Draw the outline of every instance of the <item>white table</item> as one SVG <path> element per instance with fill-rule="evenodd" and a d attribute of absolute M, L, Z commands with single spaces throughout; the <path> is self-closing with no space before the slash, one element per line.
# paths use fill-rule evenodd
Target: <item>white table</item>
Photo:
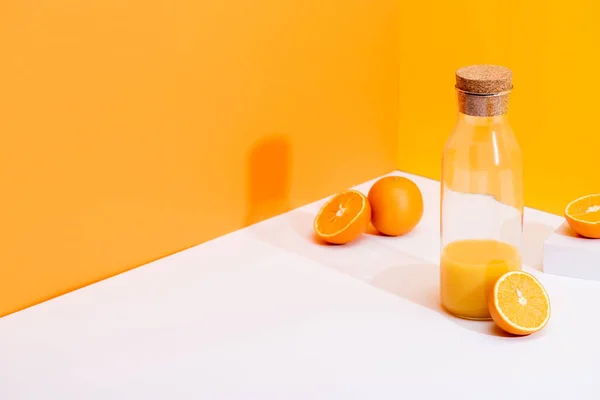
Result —
<path fill-rule="evenodd" d="M 413 179 L 424 193 L 426 212 L 419 226 L 406 237 L 390 238 L 368 235 L 353 244 L 338 247 L 316 245 L 311 239 L 313 217 L 322 202 L 317 202 L 9 316 L 0 320 L 0 400 L 41 399 L 81 400 L 104 399 L 582 399 L 600 399 L 600 283 L 542 274 L 540 270 L 542 242 L 563 220 L 559 217 L 529 209 L 525 211 L 525 263 L 541 280 L 551 296 L 553 317 L 546 329 L 528 338 L 505 337 L 492 323 L 463 321 L 445 314 L 438 305 L 439 183 L 399 172 Z M 373 181 L 358 186 L 366 193 Z"/>

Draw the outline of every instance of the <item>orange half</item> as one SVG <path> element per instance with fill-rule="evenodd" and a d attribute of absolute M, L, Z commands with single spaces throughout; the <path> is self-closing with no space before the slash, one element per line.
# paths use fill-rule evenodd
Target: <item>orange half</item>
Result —
<path fill-rule="evenodd" d="M 490 313 L 495 323 L 506 332 L 516 335 L 528 335 L 543 329 L 549 321 L 550 315 L 550 302 L 546 291 L 540 282 L 532 275 L 523 271 L 511 271 L 502 275 L 494 285 L 492 295 L 488 297 Z"/>
<path fill-rule="evenodd" d="M 600 238 L 600 194 L 591 194 L 577 199 L 568 204 L 565 210 L 565 217 L 571 228 L 584 237 L 597 239 Z"/>
<path fill-rule="evenodd" d="M 326 242 L 334 244 L 344 244 L 356 239 L 365 232 L 371 219 L 371 208 L 368 200 L 366 196 L 360 192 L 355 190 L 347 190 L 336 195 L 324 204 L 317 215 L 314 221 L 314 231 L 319 238 Z"/>

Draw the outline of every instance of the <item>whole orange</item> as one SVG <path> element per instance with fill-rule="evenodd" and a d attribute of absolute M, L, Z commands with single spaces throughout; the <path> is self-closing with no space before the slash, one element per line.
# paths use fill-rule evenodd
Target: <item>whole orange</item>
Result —
<path fill-rule="evenodd" d="M 422 218 L 423 212 L 423 200 L 421 191 L 415 183 L 409 179 L 397 176 L 388 176 L 380 179 L 372 186 L 368 194 L 368 199 L 371 205 L 372 213 L 371 221 L 373 225 L 380 233 L 390 236 L 398 236 L 406 234 L 415 228 Z"/>

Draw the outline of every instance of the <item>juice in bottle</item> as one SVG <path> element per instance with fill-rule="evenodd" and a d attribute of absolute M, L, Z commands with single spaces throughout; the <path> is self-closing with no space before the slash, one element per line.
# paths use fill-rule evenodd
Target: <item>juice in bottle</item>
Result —
<path fill-rule="evenodd" d="M 521 269 L 521 257 L 518 249 L 511 245 L 500 241 L 488 239 L 466 239 L 452 242 L 443 248 L 440 265 L 441 279 L 444 283 L 441 287 L 441 293 L 446 309 L 452 313 L 466 318 L 477 319 L 485 319 L 489 317 L 487 302 L 487 297 L 497 279 L 506 272 Z"/>

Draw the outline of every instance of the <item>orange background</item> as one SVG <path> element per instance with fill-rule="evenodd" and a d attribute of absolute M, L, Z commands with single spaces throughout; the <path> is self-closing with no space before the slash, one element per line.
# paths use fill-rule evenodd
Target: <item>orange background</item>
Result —
<path fill-rule="evenodd" d="M 261 0 L 198 1 L 192 0 L 109 0 L 97 1 L 45 0 L 29 2 L 0 1 L 0 180 L 3 192 L 0 202 L 0 316 L 199 243 L 395 169 L 396 162 L 398 99 L 398 0 L 299 1 Z"/>

